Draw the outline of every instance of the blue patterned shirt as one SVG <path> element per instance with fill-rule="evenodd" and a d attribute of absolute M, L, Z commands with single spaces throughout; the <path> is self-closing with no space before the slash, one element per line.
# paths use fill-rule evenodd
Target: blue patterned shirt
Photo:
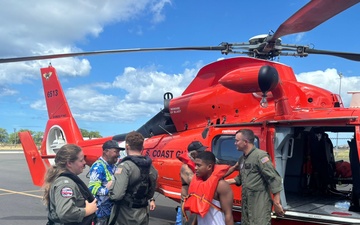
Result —
<path fill-rule="evenodd" d="M 116 165 L 109 165 L 101 156 L 91 167 L 89 172 L 90 176 L 89 188 L 93 195 L 96 197 L 97 201 L 98 210 L 96 212 L 97 217 L 100 218 L 105 217 L 109 217 L 112 209 L 113 203 L 109 198 L 109 190 L 105 187 L 109 180 L 114 180 L 114 173 L 116 169 Z"/>

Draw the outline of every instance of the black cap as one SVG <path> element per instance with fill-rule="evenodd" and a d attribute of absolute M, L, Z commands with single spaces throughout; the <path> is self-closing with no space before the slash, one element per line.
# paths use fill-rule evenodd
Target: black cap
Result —
<path fill-rule="evenodd" d="M 189 153 L 191 151 L 205 151 L 207 147 L 206 146 L 202 146 L 204 145 L 200 142 L 198 141 L 194 141 L 192 142 L 188 145 L 188 149 Z"/>
<path fill-rule="evenodd" d="M 124 148 L 120 147 L 117 141 L 113 140 L 109 140 L 105 142 L 102 147 L 103 149 L 103 150 L 115 148 L 116 149 L 124 150 Z"/>

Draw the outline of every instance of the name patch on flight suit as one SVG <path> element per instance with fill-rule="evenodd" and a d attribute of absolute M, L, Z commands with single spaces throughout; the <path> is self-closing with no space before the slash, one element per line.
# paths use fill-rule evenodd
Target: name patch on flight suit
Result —
<path fill-rule="evenodd" d="M 251 163 L 245 163 L 245 169 L 251 169 L 252 165 Z"/>
<path fill-rule="evenodd" d="M 68 187 L 65 187 L 61 189 L 61 196 L 65 198 L 69 198 L 73 196 L 73 192 L 72 188 Z"/>

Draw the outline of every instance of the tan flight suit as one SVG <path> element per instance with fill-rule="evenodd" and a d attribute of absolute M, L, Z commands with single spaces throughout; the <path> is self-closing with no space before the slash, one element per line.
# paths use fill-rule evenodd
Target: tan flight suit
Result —
<path fill-rule="evenodd" d="M 55 224 L 61 224 L 73 222 L 81 223 L 85 216 L 85 200 L 77 184 L 73 180 L 69 178 L 64 176 L 59 176 L 54 182 L 51 186 L 49 195 L 50 201 L 49 200 L 50 207 L 49 218 L 55 222 Z"/>
<path fill-rule="evenodd" d="M 283 189 L 282 180 L 279 174 L 275 169 L 267 152 L 256 148 L 253 148 L 247 156 L 243 155 L 239 160 L 239 165 L 240 171 L 239 175 L 235 177 L 236 185 L 238 186 L 242 185 L 242 218 L 241 225 L 264 225 L 271 224 L 271 219 L 272 199 L 270 193 L 278 193 Z"/>

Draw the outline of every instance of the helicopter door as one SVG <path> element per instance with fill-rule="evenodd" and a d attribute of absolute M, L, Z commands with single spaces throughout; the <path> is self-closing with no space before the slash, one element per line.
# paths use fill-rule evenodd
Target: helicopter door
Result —
<path fill-rule="evenodd" d="M 275 159 L 276 169 L 282 178 L 284 179 L 285 175 L 286 167 L 287 160 L 293 156 L 294 140 L 293 136 L 294 132 L 293 128 L 287 127 L 277 127 L 275 130 L 274 146 L 275 152 Z M 283 207 L 286 207 L 287 205 L 285 194 L 285 193 L 284 189 L 280 194 L 281 200 Z"/>
<path fill-rule="evenodd" d="M 235 135 L 221 134 L 223 135 L 218 135 L 214 137 L 212 141 L 212 145 L 211 149 L 215 156 L 217 161 L 217 164 L 226 164 L 232 166 L 236 164 L 236 163 L 243 154 L 243 152 L 238 150 L 237 149 L 235 145 Z M 258 149 L 259 147 L 259 140 L 258 136 L 255 136 L 254 144 Z"/>
<path fill-rule="evenodd" d="M 349 155 L 351 167 L 353 181 L 352 200 L 352 204 L 349 209 L 349 211 L 360 212 L 360 167 L 359 152 L 360 148 L 359 144 L 360 134 L 359 126 L 356 126 L 356 133 L 354 138 L 349 141 L 348 142 L 350 149 Z"/>

